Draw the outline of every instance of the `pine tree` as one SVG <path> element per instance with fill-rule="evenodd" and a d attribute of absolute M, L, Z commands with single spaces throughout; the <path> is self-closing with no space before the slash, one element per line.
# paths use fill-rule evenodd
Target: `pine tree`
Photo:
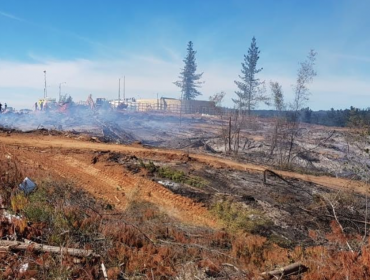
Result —
<path fill-rule="evenodd" d="M 238 99 L 233 99 L 239 110 L 247 110 L 250 116 L 251 110 L 255 109 L 260 101 L 267 101 L 268 99 L 264 94 L 264 82 L 261 82 L 256 76 L 263 68 L 258 69 L 257 64 L 259 57 L 260 52 L 257 46 L 255 36 L 252 39 L 251 45 L 248 51 L 248 56 L 244 55 L 244 61 L 242 64 L 242 75 L 238 75 L 241 81 L 234 81 L 238 88 L 236 92 Z"/>
<path fill-rule="evenodd" d="M 174 84 L 181 88 L 182 94 L 182 99 L 189 100 L 193 99 L 202 94 L 197 90 L 203 82 L 199 81 L 204 73 L 196 74 L 197 66 L 195 57 L 196 51 L 193 50 L 193 44 L 190 40 L 187 47 L 187 55 L 184 60 L 183 60 L 185 64 L 184 68 L 180 71 L 179 81 L 174 82 Z"/>

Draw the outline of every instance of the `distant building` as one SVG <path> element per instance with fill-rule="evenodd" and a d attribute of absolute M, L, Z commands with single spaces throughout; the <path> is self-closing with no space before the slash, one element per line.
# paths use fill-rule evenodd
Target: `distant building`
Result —
<path fill-rule="evenodd" d="M 185 114 L 191 114 L 195 113 L 206 114 L 212 114 L 215 112 L 216 106 L 215 102 L 210 101 L 194 100 L 181 100 L 172 98 L 162 97 L 159 99 L 136 99 L 136 111 L 162 111 L 175 113 L 179 113 L 180 111 Z"/>

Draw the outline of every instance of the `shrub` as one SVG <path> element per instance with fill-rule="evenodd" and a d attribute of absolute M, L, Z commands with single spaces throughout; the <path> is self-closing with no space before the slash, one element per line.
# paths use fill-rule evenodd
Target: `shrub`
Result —
<path fill-rule="evenodd" d="M 228 229 L 233 232 L 240 231 L 253 232 L 257 231 L 260 227 L 265 226 L 272 222 L 266 219 L 260 211 L 254 209 L 250 209 L 246 207 L 243 203 L 237 202 L 233 202 L 230 200 L 224 200 L 215 203 L 211 207 L 211 212 L 215 214 L 217 217 L 223 221 Z"/>
<path fill-rule="evenodd" d="M 187 184 L 194 187 L 202 188 L 206 186 L 206 182 L 201 178 L 196 176 L 188 176 L 182 171 L 175 170 L 168 167 L 163 167 L 159 168 L 158 173 L 157 173 L 159 177 L 168 179 L 177 183 Z"/>

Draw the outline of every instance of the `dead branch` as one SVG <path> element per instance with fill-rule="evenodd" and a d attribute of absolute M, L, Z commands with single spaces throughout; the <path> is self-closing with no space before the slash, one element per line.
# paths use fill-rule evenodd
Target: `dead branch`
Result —
<path fill-rule="evenodd" d="M 370 225 L 370 222 L 366 221 L 367 220 L 363 221 L 359 220 L 348 217 L 345 217 L 341 216 L 340 219 L 346 221 L 354 223 L 362 224 L 366 225 Z M 317 215 L 314 211 L 307 209 L 303 207 L 297 207 L 300 209 L 312 215 L 312 214 Z M 335 218 L 335 216 L 328 214 L 321 214 L 319 215 L 324 216 L 330 218 Z"/>
<path fill-rule="evenodd" d="M 106 269 L 104 264 L 102 261 L 101 266 L 101 267 L 103 274 L 105 280 L 108 280 L 108 277 Z"/>
<path fill-rule="evenodd" d="M 282 277 L 287 276 L 298 275 L 308 271 L 308 268 L 299 262 L 298 262 L 291 264 L 281 268 L 272 271 L 266 272 L 261 273 L 262 279 L 271 279 L 275 278 L 282 279 Z"/>
<path fill-rule="evenodd" d="M 331 139 L 335 134 L 336 132 L 336 130 L 332 130 L 334 131 L 331 131 L 330 135 L 318 143 L 315 147 L 308 149 L 304 149 L 304 150 L 299 152 L 293 156 L 292 160 L 299 156 L 300 156 L 306 153 L 310 153 L 310 152 L 315 150 L 319 147 L 324 143 Z"/>
<path fill-rule="evenodd" d="M 332 209 L 333 214 L 334 218 L 338 225 L 343 235 L 346 236 L 344 229 L 339 220 L 336 213 L 335 207 L 331 201 L 323 196 L 321 196 L 324 200 L 325 201 L 329 204 Z M 353 253 L 355 253 L 354 252 L 348 241 L 349 240 L 346 240 L 346 244 L 349 250 Z"/>
<path fill-rule="evenodd" d="M 266 184 L 267 184 L 267 173 L 269 173 L 280 179 L 290 185 L 293 185 L 290 182 L 285 179 L 280 175 L 273 171 L 269 169 L 265 169 L 263 172 L 263 183 Z"/>
<path fill-rule="evenodd" d="M 239 272 L 240 270 L 240 269 L 233 265 L 228 263 L 222 263 L 222 266 L 224 266 L 232 268 L 236 271 Z"/>
<path fill-rule="evenodd" d="M 58 254 L 66 254 L 71 256 L 82 257 L 91 257 L 89 256 L 97 257 L 101 257 L 96 254 L 91 250 L 79 249 L 63 247 L 45 245 L 36 243 L 29 241 L 25 242 L 13 241 L 0 240 L 0 251 L 6 252 L 7 251 L 23 251 L 31 249 L 37 252 L 48 252 Z"/>

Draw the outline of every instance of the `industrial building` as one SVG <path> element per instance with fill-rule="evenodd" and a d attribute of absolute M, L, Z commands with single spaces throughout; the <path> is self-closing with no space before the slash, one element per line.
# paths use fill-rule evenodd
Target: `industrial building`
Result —
<path fill-rule="evenodd" d="M 136 111 L 159 111 L 171 113 L 177 113 L 192 114 L 196 113 L 205 114 L 212 114 L 215 112 L 216 106 L 215 102 L 210 101 L 194 100 L 181 100 L 172 98 L 162 97 L 158 99 L 137 99 L 135 103 L 129 104 L 129 108 L 130 107 L 134 106 Z"/>

